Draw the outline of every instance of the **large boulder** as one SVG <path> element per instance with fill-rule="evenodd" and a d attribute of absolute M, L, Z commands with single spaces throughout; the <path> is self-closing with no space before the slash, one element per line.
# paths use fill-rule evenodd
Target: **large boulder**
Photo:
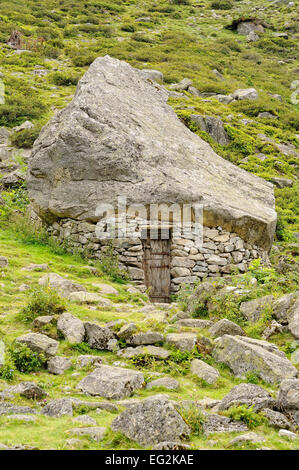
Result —
<path fill-rule="evenodd" d="M 45 335 L 38 333 L 28 333 L 17 338 L 16 341 L 17 342 L 24 344 L 28 347 L 33 351 L 39 353 L 44 354 L 46 358 L 49 358 L 56 355 L 59 346 L 59 342 Z"/>
<path fill-rule="evenodd" d="M 223 227 L 268 250 L 272 243 L 276 221 L 272 184 L 249 173 L 218 156 L 207 143 L 189 129 L 179 120 L 171 107 L 167 105 L 168 93 L 164 88 L 144 78 L 140 72 L 125 62 L 107 56 L 96 59 L 79 83 L 73 100 L 66 108 L 58 112 L 44 128 L 35 143 L 29 163 L 28 178 L 29 196 L 35 211 L 50 223 L 59 218 L 67 218 L 97 222 L 101 215 L 95 213 L 99 203 L 117 205 L 119 195 L 127 196 L 127 204 L 178 203 L 203 203 L 205 224 Z"/>
<path fill-rule="evenodd" d="M 274 345 L 265 341 L 238 336 L 225 335 L 215 340 L 215 347 L 213 351 L 213 355 L 217 362 L 221 362 L 227 364 L 236 376 L 241 377 L 245 377 L 248 372 L 254 372 L 262 379 L 267 382 L 272 383 L 279 382 L 283 379 L 297 377 L 297 370 L 286 357 L 285 354 Z"/>
<path fill-rule="evenodd" d="M 190 434 L 191 430 L 177 411 L 167 398 L 160 396 L 155 396 L 144 400 L 140 403 L 133 405 L 120 414 L 112 423 L 111 427 L 113 431 L 118 431 L 123 433 L 130 439 L 136 441 L 141 445 L 148 446 L 160 443 L 162 441 L 177 441 L 181 438 L 186 437 Z"/>
<path fill-rule="evenodd" d="M 100 396 L 112 399 L 121 399 L 132 395 L 134 391 L 141 388 L 144 382 L 144 378 L 142 373 L 134 370 L 117 367 L 113 367 L 105 365 L 99 365 L 92 373 L 87 376 L 78 384 L 78 388 L 84 392 L 94 396 Z"/>
<path fill-rule="evenodd" d="M 224 318 L 215 323 L 209 330 L 211 336 L 216 337 L 220 337 L 226 334 L 234 336 L 236 335 L 241 336 L 245 335 L 245 333 L 241 327 L 233 322 L 225 318 Z"/>
<path fill-rule="evenodd" d="M 218 407 L 220 411 L 226 410 L 232 407 L 237 407 L 241 405 L 253 406 L 255 411 L 261 410 L 263 408 L 267 408 L 271 409 L 275 406 L 276 402 L 266 390 L 259 386 L 252 384 L 246 383 L 242 383 L 232 388 L 228 394 L 224 397 Z"/>
<path fill-rule="evenodd" d="M 192 373 L 196 375 L 201 379 L 208 383 L 208 384 L 212 384 L 218 380 L 220 374 L 217 369 L 207 364 L 203 361 L 198 359 L 193 359 L 191 363 L 190 369 Z"/>
<path fill-rule="evenodd" d="M 84 323 L 85 328 L 86 340 L 91 348 L 101 350 L 110 350 L 109 343 L 110 341 L 115 339 L 113 332 L 109 328 L 103 327 L 95 323 L 89 322 Z"/>
<path fill-rule="evenodd" d="M 132 336 L 127 340 L 127 344 L 129 344 L 135 346 L 145 345 L 149 345 L 161 342 L 163 342 L 164 338 L 164 337 L 161 333 L 148 331 L 146 332 L 142 332 L 135 334 Z"/>
<path fill-rule="evenodd" d="M 55 399 L 51 401 L 47 404 L 44 407 L 41 413 L 44 415 L 51 417 L 72 416 L 73 416 L 73 408 L 72 399 L 62 398 L 60 399 Z"/>
<path fill-rule="evenodd" d="M 72 367 L 72 360 L 66 357 L 56 356 L 52 358 L 47 362 L 47 368 L 49 372 L 55 375 L 62 375 L 64 372 Z"/>
<path fill-rule="evenodd" d="M 61 332 L 65 339 L 71 343 L 79 343 L 83 342 L 85 335 L 85 328 L 83 322 L 76 317 L 69 313 L 64 313 L 58 318 L 57 325 L 57 329 Z"/>
<path fill-rule="evenodd" d="M 279 408 L 283 410 L 293 410 L 291 411 L 299 410 L 299 379 L 286 379 L 280 384 L 280 388 L 278 396 L 278 400 L 277 400 Z"/>
<path fill-rule="evenodd" d="M 218 143 L 222 145 L 227 145 L 230 141 L 229 137 L 224 128 L 223 121 L 219 118 L 208 116 L 194 115 L 190 115 L 190 120 L 203 131 L 207 133 Z"/>
<path fill-rule="evenodd" d="M 274 298 L 273 296 L 269 295 L 249 301 L 241 303 L 240 307 L 240 311 L 249 322 L 254 323 L 258 321 L 264 313 L 271 310 Z"/>

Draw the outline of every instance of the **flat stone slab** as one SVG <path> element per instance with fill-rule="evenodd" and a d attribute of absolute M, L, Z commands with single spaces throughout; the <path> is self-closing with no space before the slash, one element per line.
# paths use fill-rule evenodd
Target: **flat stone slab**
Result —
<path fill-rule="evenodd" d="M 84 427 L 80 428 L 74 428 L 67 431 L 70 434 L 77 436 L 88 437 L 95 441 L 99 442 L 103 439 L 106 432 L 106 428 L 104 427 Z"/>
<path fill-rule="evenodd" d="M 170 351 L 167 350 L 160 347 L 152 346 L 153 345 L 149 345 L 147 346 L 140 346 L 133 348 L 134 347 L 129 347 L 125 349 L 118 351 L 117 355 L 124 358 L 130 358 L 145 354 L 148 355 L 155 357 L 155 358 L 166 359 L 170 356 Z"/>
<path fill-rule="evenodd" d="M 213 322 L 209 320 L 195 319 L 191 319 L 187 318 L 189 319 L 182 319 L 176 322 L 176 324 L 181 326 L 195 328 L 204 329 L 209 327 L 214 324 L 213 323 Z"/>
<path fill-rule="evenodd" d="M 120 399 L 131 396 L 135 390 L 142 388 L 144 381 L 143 373 L 134 370 L 117 367 L 113 367 L 105 365 L 100 365 L 89 375 L 87 376 L 79 383 L 78 388 L 88 394 L 95 396 L 100 396 L 112 399 Z"/>
<path fill-rule="evenodd" d="M 192 333 L 171 333 L 166 336 L 166 343 L 167 343 L 182 351 L 191 351 L 194 347 L 197 341 L 197 335 Z"/>

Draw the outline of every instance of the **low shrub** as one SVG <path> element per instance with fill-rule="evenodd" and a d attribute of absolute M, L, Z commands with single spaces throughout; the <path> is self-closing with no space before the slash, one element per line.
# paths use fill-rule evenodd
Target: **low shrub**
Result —
<path fill-rule="evenodd" d="M 31 148 L 39 135 L 40 131 L 40 127 L 36 127 L 29 129 L 25 129 L 19 132 L 15 132 L 10 138 L 12 145 L 18 148 Z"/>
<path fill-rule="evenodd" d="M 28 347 L 24 344 L 14 342 L 10 349 L 10 354 L 13 362 L 18 371 L 24 373 L 28 373 L 37 371 L 41 369 L 46 361 L 46 359 L 44 355 L 33 351 Z"/>
<path fill-rule="evenodd" d="M 33 320 L 38 316 L 60 314 L 66 310 L 66 301 L 58 294 L 56 290 L 50 288 L 49 286 L 45 287 L 39 286 L 38 288 L 34 288 L 30 293 L 28 302 L 26 307 L 23 308 L 19 314 L 19 319 L 25 322 L 29 322 Z"/>
<path fill-rule="evenodd" d="M 249 407 L 246 405 L 239 405 L 241 406 L 231 408 L 227 411 L 222 413 L 235 421 L 240 421 L 246 424 L 248 428 L 252 429 L 267 423 L 267 419 L 263 415 L 253 412 L 254 406 Z"/>
<path fill-rule="evenodd" d="M 202 413 L 200 409 L 196 406 L 192 405 L 188 407 L 182 407 L 177 410 L 183 419 L 186 423 L 191 429 L 192 433 L 196 436 L 200 436 L 204 433 L 203 427 L 204 421 L 205 423 L 205 418 Z"/>

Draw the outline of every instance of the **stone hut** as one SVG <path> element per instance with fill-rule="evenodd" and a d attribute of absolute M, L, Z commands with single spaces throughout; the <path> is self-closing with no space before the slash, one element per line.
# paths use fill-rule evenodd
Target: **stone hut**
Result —
<path fill-rule="evenodd" d="M 271 184 L 233 165 L 216 154 L 209 145 L 182 123 L 168 104 L 168 90 L 149 79 L 125 62 L 106 56 L 96 59 L 79 83 L 73 100 L 66 108 L 58 112 L 43 129 L 34 146 L 28 169 L 28 188 L 33 210 L 48 226 L 51 233 L 62 240 L 67 240 L 70 247 L 89 250 L 92 257 L 99 258 L 111 244 L 119 257 L 119 262 L 128 272 L 132 280 L 142 288 L 148 287 L 153 302 L 168 302 L 171 294 L 177 292 L 181 283 L 194 283 L 203 278 L 230 274 L 233 270 L 246 271 L 251 260 L 259 257 L 265 259 L 272 244 L 276 223 L 273 188 Z"/>

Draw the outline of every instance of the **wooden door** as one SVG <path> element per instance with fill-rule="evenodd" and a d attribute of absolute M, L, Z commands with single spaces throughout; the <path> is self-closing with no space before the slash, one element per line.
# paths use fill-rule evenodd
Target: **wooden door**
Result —
<path fill-rule="evenodd" d="M 160 240 L 162 239 L 154 240 L 149 238 L 144 241 L 144 261 L 145 283 L 150 290 L 149 295 L 152 302 L 157 303 L 166 303 L 170 302 L 170 240 Z"/>

